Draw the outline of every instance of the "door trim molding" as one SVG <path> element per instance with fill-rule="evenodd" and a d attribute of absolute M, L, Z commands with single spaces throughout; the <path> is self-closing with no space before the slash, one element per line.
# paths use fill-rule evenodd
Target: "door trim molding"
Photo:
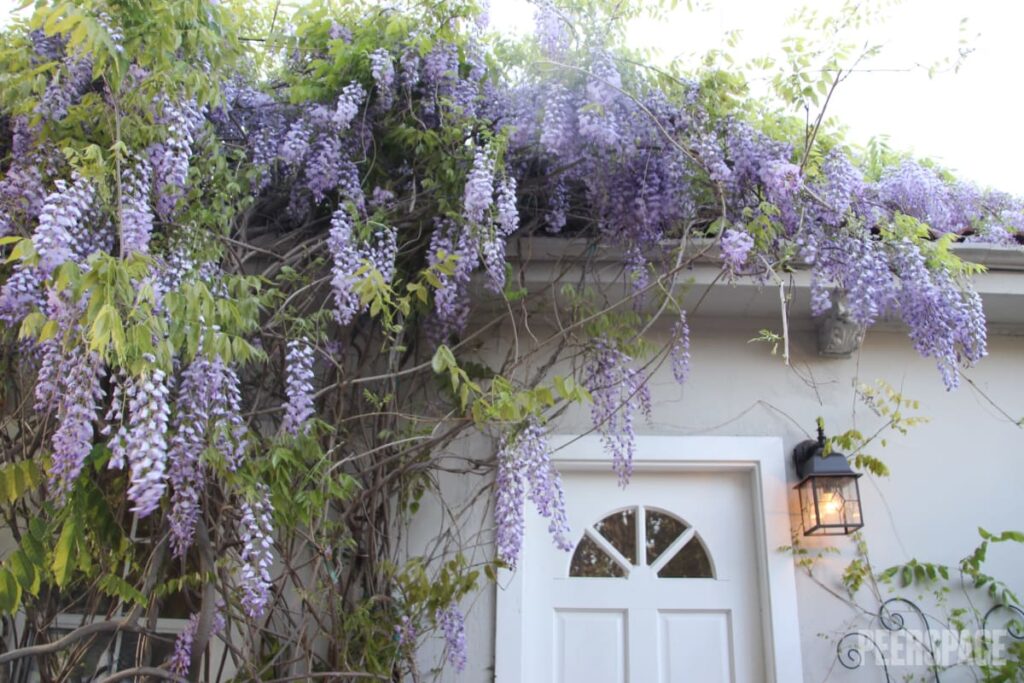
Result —
<path fill-rule="evenodd" d="M 637 436 L 634 472 L 655 471 L 689 472 L 696 471 L 748 471 L 752 476 L 759 576 L 768 682 L 785 683 L 803 680 L 801 647 L 794 562 L 790 555 L 776 550 L 792 543 L 785 455 L 782 439 L 777 437 L 669 436 Z M 528 560 L 525 556 L 518 571 L 500 570 L 497 584 L 495 643 L 495 680 L 501 683 L 523 683 L 524 633 L 523 606 L 525 597 L 522 573 Z M 591 471 L 610 472 L 611 466 L 597 435 L 558 435 L 551 438 L 553 450 L 552 458 L 560 471 Z"/>

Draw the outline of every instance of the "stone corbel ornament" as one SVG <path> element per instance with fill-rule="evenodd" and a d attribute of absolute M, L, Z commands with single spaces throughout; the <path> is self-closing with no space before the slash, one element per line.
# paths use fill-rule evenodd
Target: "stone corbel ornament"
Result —
<path fill-rule="evenodd" d="M 817 322 L 818 344 L 818 352 L 820 356 L 832 358 L 848 358 L 859 348 L 865 336 L 866 328 L 851 319 L 845 293 L 837 290 L 832 293 L 832 306 L 825 314 L 819 317 Z"/>

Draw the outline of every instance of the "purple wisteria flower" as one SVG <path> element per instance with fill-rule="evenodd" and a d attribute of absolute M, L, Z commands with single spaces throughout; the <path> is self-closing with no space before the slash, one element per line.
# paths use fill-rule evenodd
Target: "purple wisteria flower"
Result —
<path fill-rule="evenodd" d="M 394 637 L 399 647 L 415 646 L 417 635 L 417 628 L 408 615 L 402 615 L 401 619 L 394 627 Z"/>
<path fill-rule="evenodd" d="M 673 325 L 671 333 L 672 343 L 670 350 L 671 366 L 674 378 L 681 385 L 685 383 L 688 377 L 690 369 L 690 333 L 685 309 L 680 314 L 679 320 Z"/>
<path fill-rule="evenodd" d="M 176 638 L 173 652 L 167 662 L 167 668 L 170 672 L 182 677 L 186 677 L 190 669 L 193 646 L 201 615 L 197 612 L 192 614 L 181 633 Z M 214 613 L 211 628 L 211 635 L 216 635 L 222 632 L 227 624 L 221 610 L 222 605 L 218 605 L 218 609 Z"/>
<path fill-rule="evenodd" d="M 124 170 L 122 183 L 121 234 L 121 256 L 127 256 L 133 253 L 148 254 L 149 244 L 153 228 L 154 215 L 150 207 L 151 183 L 151 169 L 149 161 L 145 158 L 138 158 Z"/>
<path fill-rule="evenodd" d="M 467 177 L 464 192 L 464 217 L 469 224 L 478 226 L 484 224 L 486 215 L 494 204 L 494 160 L 489 148 L 478 147 L 475 153 L 472 167 Z"/>
<path fill-rule="evenodd" d="M 432 267 L 441 262 L 440 255 L 455 256 L 454 270 L 450 273 L 439 272 L 437 276 L 441 285 L 434 291 L 434 309 L 433 328 L 430 332 L 430 337 L 439 344 L 453 334 L 461 333 L 468 319 L 469 311 L 469 295 L 468 288 L 471 274 L 479 264 L 479 250 L 469 230 L 461 230 L 450 220 L 437 219 L 435 223 L 435 229 L 432 235 L 428 262 Z"/>
<path fill-rule="evenodd" d="M 298 167 L 302 165 L 309 154 L 313 132 L 309 123 L 305 118 L 299 118 L 291 124 L 281 143 L 278 155 L 285 164 L 290 167 Z"/>
<path fill-rule="evenodd" d="M 259 484 L 253 500 L 244 500 L 241 504 L 241 517 L 239 525 L 239 536 L 243 543 L 239 579 L 242 590 L 242 608 L 251 619 L 258 619 L 262 617 L 270 601 L 272 581 L 270 571 L 273 562 L 272 539 L 273 526 L 271 520 L 272 509 L 268 489 L 265 485 Z"/>
<path fill-rule="evenodd" d="M 78 345 L 65 354 L 61 362 L 61 383 L 57 415 L 57 428 L 52 437 L 52 452 L 49 476 L 51 493 L 59 502 L 63 502 L 81 472 L 85 460 L 93 448 L 94 432 L 93 424 L 97 417 L 100 402 L 104 394 L 101 384 L 103 373 L 102 363 L 98 355 Z"/>
<path fill-rule="evenodd" d="M 632 473 L 632 463 L 636 448 L 635 441 L 634 412 L 638 407 L 643 415 L 650 417 L 651 399 L 649 388 L 642 373 L 631 366 L 632 359 L 607 340 L 599 338 L 595 343 L 591 359 L 584 371 L 584 384 L 592 396 L 593 404 L 591 411 L 592 422 L 601 439 L 603 446 L 612 458 L 613 471 L 618 475 L 620 486 L 626 486 Z"/>
<path fill-rule="evenodd" d="M 195 135 L 204 119 L 202 111 L 197 108 L 194 102 L 173 103 L 165 101 L 158 121 L 167 126 L 167 140 L 163 143 L 155 143 L 148 148 L 147 152 L 153 171 L 153 179 L 157 215 L 164 220 L 172 219 L 177 209 L 179 201 L 184 194 Z"/>
<path fill-rule="evenodd" d="M 498 468 L 495 512 L 497 553 L 500 559 L 512 568 L 516 567 L 521 550 L 524 531 L 524 502 L 527 495 L 534 504 L 539 514 L 549 520 L 549 531 L 556 546 L 567 551 L 572 549 L 560 476 L 551 461 L 551 450 L 546 433 L 532 417 L 513 438 L 502 437 L 497 457 Z"/>
<path fill-rule="evenodd" d="M 354 81 L 343 88 L 337 100 L 333 120 L 336 130 L 340 132 L 347 130 L 358 113 L 359 109 L 366 97 L 365 89 L 358 83 Z"/>
<path fill-rule="evenodd" d="M 296 436 L 302 431 L 308 431 L 307 421 L 314 415 L 313 365 L 314 359 L 313 349 L 306 339 L 301 340 L 289 340 L 286 357 L 287 378 L 286 383 L 287 402 L 285 406 L 285 413 L 282 423 L 282 428 L 286 433 Z"/>
<path fill-rule="evenodd" d="M 730 228 L 724 231 L 720 244 L 723 266 L 731 272 L 738 272 L 746 265 L 750 253 L 754 246 L 754 239 L 749 233 L 743 230 Z"/>
<path fill-rule="evenodd" d="M 393 100 L 393 90 L 395 79 L 395 70 L 391 55 L 385 48 L 379 48 L 370 54 L 371 74 L 375 82 L 381 108 L 389 109 Z"/>
<path fill-rule="evenodd" d="M 546 0 L 536 4 L 534 12 L 537 38 L 542 52 L 550 58 L 557 58 L 562 56 L 569 47 L 570 39 L 567 20 L 561 16 L 550 1 Z"/>
<path fill-rule="evenodd" d="M 111 407 L 107 417 L 108 423 L 103 432 L 108 433 L 112 423 L 120 425 L 108 444 L 112 454 L 108 467 L 118 469 L 128 466 L 130 471 L 128 496 L 135 504 L 131 510 L 143 518 L 156 510 L 166 489 L 168 453 L 167 436 L 170 412 L 168 379 L 162 370 L 154 368 L 146 375 L 138 378 L 121 375 L 116 378 Z"/>
<path fill-rule="evenodd" d="M 205 466 L 202 461 L 202 454 L 211 445 L 222 453 L 230 469 L 235 469 L 239 464 L 246 448 L 245 425 L 240 412 L 240 393 L 237 373 L 219 358 L 211 360 L 199 355 L 183 371 L 178 393 L 177 408 L 174 424 L 175 431 L 170 444 L 169 459 L 169 478 L 172 488 L 170 519 L 171 544 L 176 556 L 182 556 L 191 544 L 200 512 L 200 498 L 205 482 Z"/>
<path fill-rule="evenodd" d="M 328 249 L 332 259 L 332 286 L 335 308 L 335 317 L 339 324 L 348 325 L 361 309 L 360 301 L 355 289 L 357 274 L 361 266 L 359 251 L 355 244 L 353 219 L 347 207 L 342 206 L 337 209 L 332 218 L 328 239 Z"/>
<path fill-rule="evenodd" d="M 397 256 L 397 232 L 395 228 L 382 226 L 377 228 L 368 242 L 359 245 L 355 233 L 355 226 L 351 212 L 344 205 L 333 214 L 328 239 L 328 250 L 332 258 L 332 288 L 335 307 L 335 317 L 339 324 L 346 325 L 365 309 L 356 291 L 356 287 L 364 272 L 363 267 L 373 268 L 380 273 L 385 283 L 391 284 L 396 272 L 395 260 Z"/>
<path fill-rule="evenodd" d="M 464 616 L 454 601 L 446 607 L 438 609 L 435 614 L 436 625 L 441 629 L 446 642 L 447 656 L 448 662 L 460 673 L 464 670 L 467 662 L 467 649 L 465 633 L 465 625 Z"/>
<path fill-rule="evenodd" d="M 49 277 L 57 267 L 68 261 L 82 262 L 83 250 L 89 250 L 91 245 L 83 244 L 85 240 L 77 239 L 83 236 L 82 228 L 95 198 L 95 188 L 91 182 L 84 177 L 75 175 L 70 186 L 62 180 L 55 181 L 55 190 L 48 195 L 39 218 L 39 223 L 33 235 L 33 244 L 39 257 L 38 268 L 44 277 Z"/>

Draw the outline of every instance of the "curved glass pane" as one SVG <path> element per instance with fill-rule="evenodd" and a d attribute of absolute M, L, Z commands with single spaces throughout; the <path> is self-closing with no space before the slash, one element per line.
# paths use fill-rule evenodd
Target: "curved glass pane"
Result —
<path fill-rule="evenodd" d="M 574 577 L 626 577 L 626 571 L 591 539 L 585 534 L 574 552 L 570 567 L 569 576 Z"/>
<path fill-rule="evenodd" d="M 637 564 L 636 539 L 636 509 L 628 509 L 609 515 L 593 526 L 596 531 L 600 534 L 632 564 Z"/>
<path fill-rule="evenodd" d="M 675 554 L 656 575 L 662 578 L 714 578 L 710 560 L 706 550 L 698 538 L 694 537 Z"/>
<path fill-rule="evenodd" d="M 688 528 L 686 524 L 674 517 L 656 510 L 648 509 L 645 512 L 645 528 L 646 564 L 653 564 L 662 553 Z"/>

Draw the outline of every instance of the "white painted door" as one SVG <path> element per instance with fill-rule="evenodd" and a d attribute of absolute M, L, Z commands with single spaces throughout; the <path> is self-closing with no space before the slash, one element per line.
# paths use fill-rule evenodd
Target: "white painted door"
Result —
<path fill-rule="evenodd" d="M 620 488 L 611 472 L 563 472 L 569 521 L 576 538 L 576 548 L 568 554 L 551 544 L 543 518 L 529 517 L 523 560 L 523 681 L 566 683 L 761 683 L 767 679 L 762 624 L 752 479 L 749 472 L 637 472 L 626 489 Z"/>

